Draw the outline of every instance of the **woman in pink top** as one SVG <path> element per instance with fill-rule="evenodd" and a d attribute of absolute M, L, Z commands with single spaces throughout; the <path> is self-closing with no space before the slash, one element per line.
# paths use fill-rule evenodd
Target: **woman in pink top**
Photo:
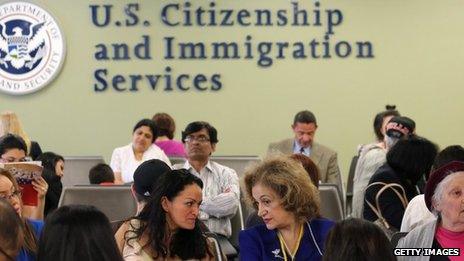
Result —
<path fill-rule="evenodd" d="M 423 248 L 419 256 L 410 256 L 398 257 L 398 260 L 463 260 L 464 254 L 464 162 L 454 161 L 443 166 L 431 173 L 426 185 L 424 197 L 426 205 L 431 212 L 438 218 L 414 229 L 404 238 L 399 243 L 397 248 Z M 438 257 L 436 254 L 442 254 Z"/>
<path fill-rule="evenodd" d="M 158 135 L 154 143 L 163 150 L 168 157 L 186 157 L 186 155 L 183 144 L 179 141 L 173 140 L 175 129 L 175 123 L 172 117 L 166 113 L 158 113 L 154 115 L 152 119 L 155 123 L 158 129 Z"/>

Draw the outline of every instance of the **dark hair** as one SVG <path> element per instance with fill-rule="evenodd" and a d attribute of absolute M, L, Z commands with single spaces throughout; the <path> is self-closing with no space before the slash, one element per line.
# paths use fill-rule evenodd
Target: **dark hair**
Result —
<path fill-rule="evenodd" d="M 153 136 L 152 141 L 153 142 L 158 136 L 157 128 L 154 122 L 150 119 L 143 119 L 136 123 L 136 124 L 133 129 L 133 133 L 135 133 L 136 130 L 141 127 L 144 126 L 148 127 L 151 131 Z"/>
<path fill-rule="evenodd" d="M 13 149 L 23 150 L 26 154 L 27 152 L 27 147 L 25 142 L 20 136 L 12 134 L 7 134 L 1 137 L 0 138 L 0 156 L 6 153 L 8 150 Z"/>
<path fill-rule="evenodd" d="M 105 260 L 110 261 L 123 259 L 117 247 L 115 239 L 108 219 L 103 213 L 93 206 L 77 205 L 67 205 L 59 208 L 48 216 L 40 239 L 38 255 L 38 260 L 65 260 L 69 261 L 76 260 L 96 260 Z"/>
<path fill-rule="evenodd" d="M 115 178 L 114 173 L 110 166 L 104 163 L 99 163 L 91 168 L 89 171 L 89 180 L 90 184 L 99 184 L 105 182 L 114 182 Z"/>
<path fill-rule="evenodd" d="M 297 123 L 314 123 L 317 127 L 317 123 L 315 115 L 310 111 L 306 110 L 304 110 L 299 112 L 294 116 L 293 125 L 294 125 Z"/>
<path fill-rule="evenodd" d="M 6 199 L 0 198 L 0 255 L 2 254 L 8 257 L 9 259 L 14 260 L 14 258 L 19 251 L 21 247 L 21 243 L 23 240 L 23 236 L 22 221 L 16 213 L 10 203 Z"/>
<path fill-rule="evenodd" d="M 124 236 L 126 241 L 130 246 L 130 240 L 141 237 L 145 232 L 149 237 L 147 244 L 156 254 L 155 259 L 161 256 L 166 259 L 168 251 L 172 257 L 177 256 L 183 260 L 188 259 L 200 259 L 213 254 L 208 250 L 206 238 L 203 235 L 200 226 L 200 221 L 197 219 L 193 230 L 179 228 L 172 238 L 170 246 L 166 246 L 164 242 L 167 228 L 166 213 L 162 206 L 161 202 L 164 197 L 171 201 L 188 185 L 196 184 L 203 189 L 203 184 L 200 179 L 184 169 L 170 171 L 160 177 L 153 190 L 152 196 L 138 216 L 133 217 L 141 221 L 140 227 L 132 227 L 134 235 L 130 236 L 128 232 L 133 232 L 128 230 Z"/>
<path fill-rule="evenodd" d="M 381 112 L 377 113 L 374 119 L 373 126 L 375 134 L 377 138 L 377 140 L 381 141 L 385 138 L 381 131 L 384 119 L 385 118 L 389 116 L 400 116 L 400 113 L 396 110 L 396 106 L 394 105 L 386 105 L 386 110 Z"/>
<path fill-rule="evenodd" d="M 186 127 L 184 131 L 182 133 L 182 142 L 185 143 L 185 140 L 187 136 L 191 134 L 203 130 L 201 129 L 205 129 L 208 131 L 209 139 L 210 137 L 210 142 L 214 144 L 218 142 L 217 135 L 217 130 L 211 125 L 207 122 L 201 121 L 194 121 L 196 122 L 189 123 Z"/>
<path fill-rule="evenodd" d="M 23 217 L 22 220 L 24 236 L 24 241 L 22 246 L 24 250 L 35 256 L 37 252 L 37 244 L 38 240 L 34 230 L 32 226 L 28 221 L 27 219 Z M 9 171 L 4 169 L 0 168 L 0 176 L 3 176 L 7 178 L 12 183 L 15 190 L 20 190 L 20 189 L 16 181 L 16 180 Z"/>
<path fill-rule="evenodd" d="M 337 223 L 329 232 L 325 242 L 325 252 L 323 258 L 324 261 L 369 261 L 373 260 L 380 261 L 394 261 L 397 259 L 393 254 L 393 249 L 388 239 L 380 228 L 371 222 L 360 219 L 351 218 Z"/>
<path fill-rule="evenodd" d="M 462 146 L 458 145 L 452 145 L 447 147 L 440 152 L 437 155 L 433 164 L 432 169 L 433 170 L 437 169 L 453 161 L 460 161 L 464 162 L 464 149 Z"/>
<path fill-rule="evenodd" d="M 174 139 L 175 125 L 174 119 L 168 114 L 166 113 L 156 113 L 152 118 L 155 124 L 158 129 L 158 135 L 156 136 L 166 136 L 170 139 Z"/>
<path fill-rule="evenodd" d="M 388 152 L 386 157 L 388 165 L 397 172 L 401 174 L 401 177 L 411 181 L 412 185 L 416 185 L 419 180 L 424 176 L 428 177 L 432 165 L 438 151 L 438 149 L 436 145 L 427 139 L 414 135 L 408 139 L 402 140 L 404 139 L 399 140 Z"/>
<path fill-rule="evenodd" d="M 62 156 L 52 152 L 43 152 L 37 159 L 37 160 L 42 162 L 42 165 L 44 169 L 44 174 L 51 174 L 56 175 L 56 165 L 60 160 L 64 162 L 65 161 L 63 157 Z"/>
<path fill-rule="evenodd" d="M 309 176 L 313 184 L 318 188 L 319 186 L 320 177 L 319 173 L 319 169 L 315 163 L 308 157 L 302 154 L 298 153 L 297 154 L 293 154 L 289 157 L 301 163 L 304 169 L 305 169 Z"/>

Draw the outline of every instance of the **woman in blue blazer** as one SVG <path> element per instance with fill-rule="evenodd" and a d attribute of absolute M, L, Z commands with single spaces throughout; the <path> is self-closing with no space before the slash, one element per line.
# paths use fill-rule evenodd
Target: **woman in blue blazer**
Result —
<path fill-rule="evenodd" d="M 253 205 L 265 223 L 240 232 L 240 260 L 322 260 L 324 242 L 330 228 L 335 224 L 331 221 L 320 217 L 320 201 L 317 189 L 312 183 L 304 168 L 300 164 L 286 156 L 281 156 L 273 158 L 269 158 L 246 172 L 244 177 L 247 198 Z"/>

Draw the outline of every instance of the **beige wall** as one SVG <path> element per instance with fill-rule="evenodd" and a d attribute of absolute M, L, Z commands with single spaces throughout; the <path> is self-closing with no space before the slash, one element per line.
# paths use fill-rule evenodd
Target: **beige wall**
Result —
<path fill-rule="evenodd" d="M 357 59 L 353 58 L 322 60 L 295 60 L 291 58 L 276 62 L 271 68 L 258 68 L 256 60 L 218 61 L 164 61 L 161 37 L 174 36 L 179 39 L 205 42 L 223 40 L 243 42 L 248 33 L 258 40 L 281 41 L 309 41 L 314 38 L 322 39 L 322 29 L 311 27 L 304 28 L 278 27 L 259 28 L 255 27 L 209 28 L 169 28 L 161 24 L 159 16 L 160 5 L 170 1 L 126 1 L 139 3 L 141 7 L 140 15 L 151 20 L 151 27 L 123 28 L 97 28 L 91 24 L 89 4 L 114 3 L 119 16 L 124 1 L 43 0 L 35 2 L 51 12 L 58 21 L 66 38 L 67 56 L 60 75 L 47 87 L 37 93 L 18 97 L 0 93 L 0 110 L 12 110 L 18 113 L 28 134 L 42 145 L 43 149 L 55 151 L 64 155 L 103 155 L 108 161 L 114 148 L 129 143 L 132 128 L 136 121 L 162 111 L 170 113 L 178 122 L 177 139 L 184 125 L 193 120 L 207 120 L 217 127 L 220 141 L 216 154 L 225 155 L 263 155 L 269 142 L 291 136 L 290 126 L 293 115 L 299 110 L 310 109 L 317 115 L 319 127 L 316 140 L 338 150 L 341 169 L 345 175 L 357 144 L 369 142 L 374 138 L 371 126 L 373 116 L 387 104 L 395 104 L 402 113 L 416 120 L 418 133 L 434 141 L 441 146 L 464 143 L 463 99 L 464 19 L 462 1 L 438 1 L 369 1 L 363 0 L 341 1 L 323 1 L 322 8 L 338 8 L 343 12 L 344 20 L 332 37 L 336 40 L 357 41 L 371 41 L 374 46 L 375 59 Z M 120 93 L 113 90 L 97 93 L 92 89 L 95 82 L 93 74 L 97 68 L 108 68 L 111 74 L 130 74 L 161 73 L 168 64 L 177 73 L 222 73 L 223 88 L 217 92 L 177 91 L 167 92 L 151 90 L 147 84 L 140 85 L 140 91 Z M 95 44 L 116 42 L 138 43 L 144 34 L 151 36 L 153 60 L 137 61 L 102 62 L 94 60 Z M 223 8 L 290 8 L 289 0 L 217 1 L 217 6 Z M 303 7 L 313 1 L 300 1 Z M 206 1 L 191 1 L 197 3 L 210 3 Z"/>

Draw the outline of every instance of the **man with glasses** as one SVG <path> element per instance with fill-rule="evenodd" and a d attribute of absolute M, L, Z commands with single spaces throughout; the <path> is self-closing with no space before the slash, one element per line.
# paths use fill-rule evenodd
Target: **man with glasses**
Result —
<path fill-rule="evenodd" d="M 235 171 L 228 167 L 219 164 L 210 160 L 210 156 L 215 150 L 218 141 L 217 136 L 217 130 L 207 122 L 198 121 L 188 124 L 182 134 L 182 140 L 185 146 L 187 155 L 187 161 L 183 164 L 177 164 L 172 168 L 177 169 L 184 168 L 201 179 L 204 183 L 203 192 L 203 200 L 200 209 L 199 219 L 203 221 L 210 231 L 215 233 L 222 237 L 226 238 L 230 237 L 232 232 L 230 219 L 235 215 L 238 208 L 240 192 L 238 177 Z"/>

